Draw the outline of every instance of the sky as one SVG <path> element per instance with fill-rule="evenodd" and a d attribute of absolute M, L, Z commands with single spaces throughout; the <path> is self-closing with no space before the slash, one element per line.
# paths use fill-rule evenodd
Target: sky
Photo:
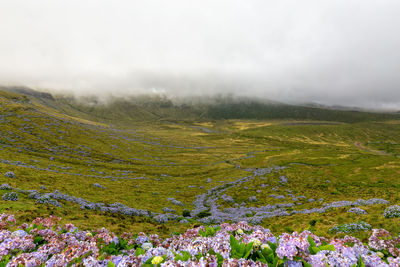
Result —
<path fill-rule="evenodd" d="M 141 0 L 84 0 L 0 0 L 0 85 L 21 85 L 58 92 L 73 92 L 78 95 L 94 94 L 99 95 L 121 95 L 137 93 L 160 93 L 172 96 L 230 94 L 297 103 L 312 102 L 331 105 L 341 105 L 400 110 L 400 0 L 235 0 Z"/>

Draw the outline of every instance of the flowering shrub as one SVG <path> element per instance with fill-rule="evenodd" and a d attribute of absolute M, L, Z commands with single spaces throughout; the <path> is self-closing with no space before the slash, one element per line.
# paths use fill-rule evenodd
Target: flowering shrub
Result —
<path fill-rule="evenodd" d="M 362 214 L 366 214 L 368 213 L 364 210 L 360 208 L 354 207 L 352 208 L 351 208 L 346 212 L 351 213 L 352 213 L 360 215 Z"/>
<path fill-rule="evenodd" d="M 14 172 L 10 171 L 7 172 L 3 175 L 8 178 L 15 178 L 15 176 Z"/>
<path fill-rule="evenodd" d="M 8 184 L 1 184 L 0 187 L 1 190 L 11 190 L 12 189 L 10 185 Z"/>
<path fill-rule="evenodd" d="M 37 198 L 36 203 L 43 204 L 47 204 L 59 207 L 61 207 L 61 205 L 57 200 L 53 199 L 47 194 L 42 194 L 44 195 L 41 195 Z"/>
<path fill-rule="evenodd" d="M 2 199 L 8 201 L 18 201 L 18 194 L 15 192 L 8 192 L 4 194 L 3 193 Z"/>
<path fill-rule="evenodd" d="M 59 225 L 60 218 L 54 216 L 47 218 L 37 218 L 30 224 L 24 223 L 18 227 L 12 215 L 0 214 L 0 266 L 111 266 L 226 266 L 322 266 L 364 266 L 368 267 L 383 266 L 399 266 L 400 262 L 399 253 L 400 237 L 397 237 L 382 229 L 374 229 L 367 246 L 356 238 L 347 236 L 342 239 L 335 239 L 329 240 L 315 235 L 308 231 L 282 234 L 278 239 L 267 229 L 260 226 L 252 226 L 244 222 L 233 224 L 224 223 L 217 227 L 188 229 L 185 233 L 162 240 L 156 235 L 147 235 L 141 232 L 136 236 L 130 233 L 125 233 L 118 237 L 113 233 L 104 228 L 93 231 L 84 231 L 80 230 L 72 224 Z M 206 233 L 207 229 L 212 229 L 213 235 L 204 236 L 200 233 Z"/>
<path fill-rule="evenodd" d="M 393 218 L 400 217 L 400 206 L 396 205 L 392 205 L 394 206 L 391 206 L 385 209 L 383 216 L 386 218 Z"/>
<path fill-rule="evenodd" d="M 214 228 L 215 227 L 210 227 L 208 226 L 207 228 L 206 226 L 204 230 L 202 229 L 199 230 L 199 234 L 203 237 L 205 237 L 214 236 L 218 230 L 219 231 L 221 228 L 219 226 Z"/>
<path fill-rule="evenodd" d="M 359 231 L 367 231 L 371 229 L 371 225 L 365 222 L 361 221 L 360 222 L 347 224 L 343 224 L 333 227 L 330 229 L 329 230 L 330 232 L 339 233 L 349 233 Z"/>
<path fill-rule="evenodd" d="M 389 254 L 392 256 L 399 257 L 400 255 L 400 236 L 396 237 L 387 231 L 383 229 L 373 229 L 373 233 L 369 239 L 369 243 L 368 243 L 371 248 L 377 251 L 382 251 L 384 255 L 388 255 Z"/>

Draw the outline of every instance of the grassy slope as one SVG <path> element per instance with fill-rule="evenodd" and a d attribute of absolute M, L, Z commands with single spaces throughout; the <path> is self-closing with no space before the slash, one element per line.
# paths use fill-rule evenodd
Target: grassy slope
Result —
<path fill-rule="evenodd" d="M 13 171 L 17 174 L 16 180 L 0 176 L 0 182 L 24 189 L 36 189 L 45 193 L 56 190 L 93 201 L 100 201 L 106 203 L 120 202 L 132 207 L 161 212 L 163 207 L 172 207 L 180 214 L 184 208 L 190 209 L 195 196 L 223 182 L 235 180 L 249 173 L 235 166 L 250 167 L 287 166 L 282 172 L 255 179 L 227 191 L 239 204 L 250 196 L 257 195 L 257 205 L 290 201 L 270 198 L 269 194 L 285 194 L 284 190 L 273 191 L 271 186 L 277 184 L 280 175 L 286 175 L 289 180 L 287 187 L 297 195 L 304 195 L 308 198 L 324 198 L 326 202 L 364 198 L 380 197 L 399 205 L 400 174 L 400 125 L 396 121 L 384 122 L 360 122 L 351 124 L 321 125 L 294 124 L 289 120 L 262 121 L 246 120 L 194 120 L 197 111 L 187 109 L 178 116 L 173 116 L 168 105 L 142 109 L 138 108 L 128 115 L 123 106 L 110 112 L 106 107 L 91 108 L 57 100 L 30 100 L 26 97 L 12 93 L 0 92 L 1 129 L 0 134 L 0 160 L 21 161 L 44 169 L 57 170 L 61 173 L 0 163 L 0 172 Z M 129 230 L 136 231 L 156 232 L 166 235 L 189 227 L 175 222 L 160 225 L 144 218 L 105 214 L 93 211 L 83 211 L 76 205 L 64 202 L 61 208 L 40 205 L 20 194 L 21 200 L 13 203 L 0 200 L 0 208 L 16 214 L 25 220 L 41 215 L 56 214 L 84 228 L 106 226 L 117 232 Z M 335 209 L 325 214 L 297 215 L 266 220 L 262 223 L 277 233 L 287 230 L 301 230 L 309 228 L 322 235 L 326 235 L 329 228 L 339 223 L 364 220 L 376 227 L 383 227 L 396 232 L 400 227 L 400 219 L 383 219 L 381 214 L 387 205 L 367 206 L 368 215 L 346 214 L 347 208 Z M 185 203 L 185 207 L 174 206 L 165 199 L 173 197 Z M 123 129 L 115 129 L 106 123 L 121 120 L 124 124 Z M 318 203 L 305 203 L 302 208 L 317 207 Z M 100 183 L 108 189 L 95 188 L 92 183 Z M 308 223 L 313 219 L 318 220 L 314 227 Z M 260 188 L 261 183 L 269 183 L 270 187 Z M 231 206 L 220 199 L 220 204 L 224 207 Z M 47 190 L 39 190 L 39 185 L 45 185 Z M 371 115 L 372 120 L 377 119 L 381 115 Z M 170 118 L 175 119 L 175 123 L 165 122 Z M 363 120 L 370 115 L 362 113 Z M 90 121 L 102 119 L 103 123 Z M 206 133 L 202 127 L 212 130 Z M 212 183 L 205 182 L 212 177 Z M 252 152 L 253 157 L 245 158 Z M 140 177 L 145 179 L 125 179 Z"/>

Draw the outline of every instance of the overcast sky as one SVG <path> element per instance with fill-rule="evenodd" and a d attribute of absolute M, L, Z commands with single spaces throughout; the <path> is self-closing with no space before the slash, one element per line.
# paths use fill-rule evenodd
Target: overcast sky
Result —
<path fill-rule="evenodd" d="M 144 0 L 140 1 L 96 0 L 46 0 L 0 0 L 0 85 L 25 85 L 39 88 L 74 91 L 78 93 L 115 94 L 138 92 L 162 92 L 175 95 L 205 95 L 221 93 L 231 93 L 294 102 L 312 102 L 370 107 L 400 108 L 400 1 L 396 0 L 269 0 Z"/>

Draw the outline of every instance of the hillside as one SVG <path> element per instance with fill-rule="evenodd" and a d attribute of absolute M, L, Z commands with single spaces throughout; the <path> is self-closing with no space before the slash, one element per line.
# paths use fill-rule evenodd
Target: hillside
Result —
<path fill-rule="evenodd" d="M 241 111 L 258 106 L 253 103 L 243 107 L 237 103 L 204 105 L 200 103 L 184 106 L 164 99 L 141 101 L 118 100 L 108 105 L 83 105 L 71 99 L 28 92 L 15 93 L 0 91 L 0 145 L 1 195 L 14 191 L 18 196 L 18 201 L 0 200 L 0 209 L 14 213 L 19 220 L 28 221 L 38 216 L 58 215 L 84 229 L 106 226 L 119 234 L 125 231 L 156 233 L 164 237 L 195 225 L 243 221 L 264 226 L 276 232 L 310 229 L 318 235 L 335 236 L 329 229 L 340 224 L 361 221 L 395 232 L 400 228 L 400 218 L 384 218 L 382 214 L 390 205 L 399 204 L 400 172 L 400 124 L 397 115 L 327 110 L 301 107 L 278 105 L 270 119 L 257 119 L 257 111 L 248 119 L 240 118 Z M 352 207 L 360 207 L 367 214 L 357 214 L 346 212 Z M 301 114 L 302 109 L 307 116 L 293 119 L 290 114 Z M 355 232 L 356 237 L 365 238 L 369 233 Z M 267 110 L 267 105 L 260 105 L 260 110 Z M 239 110 L 226 107 L 239 105 Z"/>
<path fill-rule="evenodd" d="M 247 119 L 264 120 L 307 120 L 328 121 L 352 123 L 356 122 L 381 121 L 399 119 L 400 115 L 395 113 L 381 113 L 356 110 L 347 110 L 324 107 L 299 106 L 264 100 L 226 96 L 204 97 L 196 97 L 177 99 L 170 99 L 164 96 L 151 95 L 144 95 L 120 97 L 110 97 L 104 100 L 94 96 L 83 97 L 79 99 L 70 96 L 54 95 L 40 92 L 24 87 L 0 87 L 0 89 L 21 94 L 33 98 L 40 103 L 57 110 L 64 114 L 99 121 L 111 123 L 117 123 L 121 126 L 124 124 L 162 120 L 185 120 L 189 121 L 198 120 Z"/>

